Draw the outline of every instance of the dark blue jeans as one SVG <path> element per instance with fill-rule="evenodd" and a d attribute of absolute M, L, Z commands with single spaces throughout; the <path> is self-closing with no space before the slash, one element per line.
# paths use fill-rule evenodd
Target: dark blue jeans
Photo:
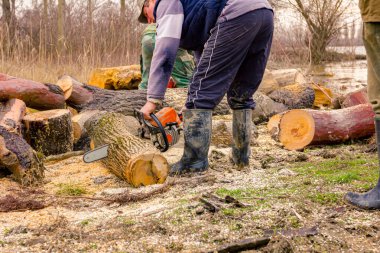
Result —
<path fill-rule="evenodd" d="M 255 105 L 252 97 L 262 80 L 270 52 L 273 34 L 273 11 L 266 9 L 258 9 L 231 20 L 219 23 L 211 30 L 211 34 L 206 44 L 198 63 L 191 83 L 189 87 L 188 99 L 185 106 L 189 109 L 214 109 L 220 102 L 226 93 L 229 105 L 233 110 L 240 109 L 254 109 Z"/>

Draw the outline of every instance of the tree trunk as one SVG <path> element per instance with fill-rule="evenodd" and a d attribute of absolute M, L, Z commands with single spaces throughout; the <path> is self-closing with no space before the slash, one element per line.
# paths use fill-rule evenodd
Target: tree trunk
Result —
<path fill-rule="evenodd" d="M 166 159 L 160 153 L 149 141 L 145 141 L 135 136 L 128 131 L 128 122 L 124 115 L 114 113 L 106 113 L 91 118 L 85 123 L 85 127 L 92 141 L 96 147 L 109 143 L 108 157 L 102 160 L 106 167 L 117 176 L 125 180 L 132 185 L 136 187 L 143 185 L 147 185 L 159 183 L 163 183 L 166 179 L 169 171 L 169 166 Z"/>
<path fill-rule="evenodd" d="M 273 133 L 273 126 L 277 120 L 279 124 L 278 138 L 285 148 L 291 150 L 299 150 L 304 148 L 309 145 L 318 144 L 340 143 L 348 140 L 371 136 L 375 133 L 374 122 L 374 113 L 370 104 L 364 104 L 343 109 L 330 111 L 304 110 L 292 110 L 283 114 L 282 116 L 273 116 L 276 117 L 281 117 L 280 121 L 276 119 L 271 122 L 270 129 Z"/>
<path fill-rule="evenodd" d="M 31 185 L 39 183 L 44 178 L 44 172 L 45 168 L 42 162 L 42 157 L 36 153 L 24 139 L 17 134 L 8 132 L 4 127 L 0 126 L 0 169 L 4 168 L 12 172 L 15 179 L 23 185 Z"/>
<path fill-rule="evenodd" d="M 68 152 L 73 150 L 73 131 L 70 111 L 65 109 L 53 110 L 43 111 L 31 114 L 24 117 L 23 121 L 25 125 L 25 138 L 35 150 L 42 153 L 46 156 L 59 154 Z"/>
<path fill-rule="evenodd" d="M 283 104 L 290 109 L 294 109 L 311 108 L 313 105 L 315 98 L 315 92 L 311 87 L 303 85 L 296 84 L 294 85 L 289 85 L 282 88 L 275 90 L 268 96 L 275 101 Z"/>
<path fill-rule="evenodd" d="M 256 106 L 252 113 L 252 118 L 254 123 L 257 124 L 267 121 L 270 117 L 274 115 L 288 110 L 288 107 L 281 103 L 276 102 L 267 96 L 257 91 L 254 95 L 254 99 L 256 103 Z"/>
<path fill-rule="evenodd" d="M 65 38 L 64 28 L 65 24 L 65 0 L 58 0 L 57 17 L 57 49 L 58 57 L 60 57 L 62 56 L 64 52 Z"/>
<path fill-rule="evenodd" d="M 32 108 L 44 110 L 45 109 L 57 109 L 65 107 L 65 102 L 62 90 L 58 86 L 50 84 L 44 84 L 25 79 L 17 78 L 0 73 L 0 101 L 9 100 L 9 99 L 16 98 L 24 101 L 27 106 Z"/>
<path fill-rule="evenodd" d="M 103 89 L 80 83 L 70 76 L 71 81 L 73 84 L 73 91 L 71 95 L 67 100 L 67 104 L 74 108 L 79 112 L 85 110 L 96 110 L 120 113 L 127 116 L 133 116 L 134 109 L 140 109 L 146 102 L 146 90 L 120 90 L 116 91 Z M 177 111 L 182 110 L 187 98 L 187 88 L 176 88 L 174 89 L 167 89 L 165 99 L 166 106 L 172 107 Z M 230 109 L 226 99 L 223 99 L 221 103 L 214 109 L 214 115 L 223 115 L 230 114 Z"/>
<path fill-rule="evenodd" d="M 21 135 L 22 128 L 21 121 L 24 116 L 26 112 L 26 106 L 24 102 L 20 100 L 16 99 L 11 99 L 4 103 L 0 103 L 0 125 L 4 127 L 7 131 Z"/>

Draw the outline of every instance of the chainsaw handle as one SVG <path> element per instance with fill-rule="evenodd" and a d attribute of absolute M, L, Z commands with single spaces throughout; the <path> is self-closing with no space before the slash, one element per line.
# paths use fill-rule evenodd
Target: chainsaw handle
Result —
<path fill-rule="evenodd" d="M 156 116 L 155 114 L 151 113 L 150 116 L 155 122 L 157 125 L 163 137 L 164 143 L 165 143 L 165 147 L 161 148 L 160 149 L 161 152 L 166 152 L 169 148 L 169 144 L 167 136 L 164 128 L 159 120 Z"/>

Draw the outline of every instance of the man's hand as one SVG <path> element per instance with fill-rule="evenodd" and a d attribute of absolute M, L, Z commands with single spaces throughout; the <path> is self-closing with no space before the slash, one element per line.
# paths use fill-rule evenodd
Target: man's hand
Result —
<path fill-rule="evenodd" d="M 152 103 L 154 102 L 147 101 L 146 103 L 140 110 L 144 115 L 145 119 L 151 119 L 150 114 L 154 112 L 156 108 L 156 104 Z"/>

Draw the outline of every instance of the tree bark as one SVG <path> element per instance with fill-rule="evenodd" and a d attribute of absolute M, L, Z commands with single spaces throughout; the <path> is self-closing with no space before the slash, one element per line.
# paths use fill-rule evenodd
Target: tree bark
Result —
<path fill-rule="evenodd" d="M 85 127 L 96 148 L 109 143 L 108 157 L 102 160 L 106 167 L 117 176 L 125 180 L 132 185 L 136 187 L 166 182 L 165 181 L 169 171 L 169 166 L 166 159 L 160 153 L 149 141 L 145 141 L 135 136 L 128 131 L 128 122 L 125 116 L 117 113 L 106 113 L 91 118 L 85 123 Z"/>
<path fill-rule="evenodd" d="M 16 98 L 24 101 L 27 106 L 36 109 L 46 110 L 47 109 L 57 109 L 65 107 L 65 101 L 62 90 L 58 86 L 50 84 L 43 84 L 41 83 L 14 77 L 3 74 L 0 73 L 0 101 L 8 100 L 14 98 Z"/>
<path fill-rule="evenodd" d="M 346 108 L 361 104 L 365 104 L 369 103 L 369 100 L 366 87 L 362 89 L 358 90 L 350 93 L 346 95 L 339 98 L 338 97 L 341 109 L 342 108 Z"/>
<path fill-rule="evenodd" d="M 295 84 L 293 85 L 289 85 L 282 88 L 275 90 L 268 96 L 275 101 L 283 104 L 290 109 L 295 109 L 310 108 L 313 106 L 315 98 L 315 92 L 311 87 L 303 85 Z"/>
<path fill-rule="evenodd" d="M 303 84 L 307 83 L 307 81 L 302 73 L 299 69 L 280 69 L 278 70 L 274 70 L 271 72 L 274 78 L 277 82 L 279 87 L 281 87 L 294 84 Z"/>
<path fill-rule="evenodd" d="M 348 140 L 371 136 L 375 133 L 374 122 L 374 113 L 370 104 L 364 104 L 342 109 L 330 111 L 306 110 L 292 110 L 285 113 L 281 116 L 275 116 L 281 119 L 274 119 L 269 126 L 272 133 L 277 121 L 279 123 L 278 130 L 278 135 L 273 137 L 280 139 L 279 140 L 287 150 L 300 150 L 309 145 L 320 144 L 340 143 Z"/>
<path fill-rule="evenodd" d="M 73 131 L 70 111 L 65 109 L 53 110 L 43 111 L 31 114 L 24 117 L 23 121 L 25 125 L 25 138 L 32 147 L 39 152 L 43 153 L 45 156 L 54 155 L 65 153 L 73 150 Z"/>
<path fill-rule="evenodd" d="M 0 103 L 0 125 L 2 126 L 10 132 L 15 133 L 19 135 L 21 135 L 22 129 L 21 119 L 25 116 L 26 110 L 26 106 L 24 102 L 20 100 L 16 99 L 11 99 L 4 103 Z"/>
<path fill-rule="evenodd" d="M 15 179 L 23 185 L 32 185 L 41 182 L 44 176 L 44 172 L 45 168 L 43 164 L 41 155 L 37 154 L 25 140 L 17 134 L 8 132 L 4 127 L 0 126 L 0 169 L 4 168 L 12 172 Z"/>
<path fill-rule="evenodd" d="M 254 99 L 256 103 L 256 106 L 252 113 L 252 118 L 254 123 L 257 124 L 267 121 L 270 117 L 274 115 L 288 110 L 288 107 L 281 103 L 276 102 L 267 96 L 257 91 L 254 95 Z"/>
<path fill-rule="evenodd" d="M 78 112 L 86 110 L 96 110 L 120 113 L 127 116 L 133 116 L 134 109 L 140 109 L 146 102 L 146 90 L 118 90 L 118 91 L 102 89 L 81 83 L 70 77 L 73 84 L 73 91 L 71 95 L 67 100 L 66 103 L 78 111 Z M 187 88 L 176 88 L 174 89 L 167 89 L 165 97 L 165 106 L 173 107 L 177 111 L 182 110 L 187 98 Z M 214 115 L 223 115 L 230 114 L 230 109 L 226 99 L 224 98 L 220 104 L 214 109 Z"/>

